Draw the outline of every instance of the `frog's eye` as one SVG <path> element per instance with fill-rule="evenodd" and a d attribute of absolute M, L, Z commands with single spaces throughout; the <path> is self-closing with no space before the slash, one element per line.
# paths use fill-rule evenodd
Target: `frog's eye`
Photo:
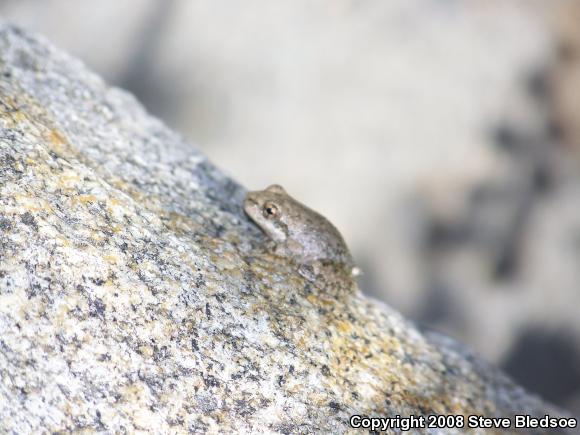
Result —
<path fill-rule="evenodd" d="M 269 202 L 264 205 L 263 210 L 263 214 L 265 218 L 271 219 L 276 218 L 279 214 L 279 208 L 273 203 Z"/>

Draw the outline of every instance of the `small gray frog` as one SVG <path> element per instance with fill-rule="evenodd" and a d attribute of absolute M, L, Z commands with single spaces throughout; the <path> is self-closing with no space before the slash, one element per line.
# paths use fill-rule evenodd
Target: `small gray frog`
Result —
<path fill-rule="evenodd" d="M 264 190 L 248 192 L 244 204 L 245 213 L 271 238 L 275 245 L 275 254 L 282 256 L 288 256 L 294 258 L 297 262 L 305 264 L 316 262 L 329 262 L 341 264 L 350 269 L 351 275 L 359 275 L 359 269 L 355 267 L 352 257 L 340 233 L 326 218 L 292 198 L 280 185 L 272 185 Z"/>

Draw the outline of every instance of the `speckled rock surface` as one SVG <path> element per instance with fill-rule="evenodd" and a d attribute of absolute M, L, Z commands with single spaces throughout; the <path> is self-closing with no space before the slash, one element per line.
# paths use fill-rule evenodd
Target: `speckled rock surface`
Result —
<path fill-rule="evenodd" d="M 459 345 L 439 335 L 424 335 L 390 308 L 365 298 L 348 278 L 336 272 L 323 279 L 297 271 L 297 264 L 266 254 L 260 247 L 265 238 L 241 211 L 244 189 L 223 174 L 175 133 L 148 115 L 130 95 L 109 87 L 77 61 L 54 49 L 46 42 L 7 25 L 0 26 L 0 433 L 74 431 L 184 433 L 348 433 L 348 418 L 354 414 L 377 416 L 440 414 L 507 416 L 517 413 L 558 415 L 559 411 L 532 397 Z"/>

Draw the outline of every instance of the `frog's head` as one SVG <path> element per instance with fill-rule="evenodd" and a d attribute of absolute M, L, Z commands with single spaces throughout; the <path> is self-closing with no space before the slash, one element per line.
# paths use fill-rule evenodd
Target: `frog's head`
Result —
<path fill-rule="evenodd" d="M 283 242 L 287 237 L 288 228 L 284 220 L 284 209 L 289 197 L 285 190 L 280 185 L 272 185 L 264 190 L 248 192 L 244 203 L 244 209 L 248 216 L 273 240 L 277 242 Z"/>

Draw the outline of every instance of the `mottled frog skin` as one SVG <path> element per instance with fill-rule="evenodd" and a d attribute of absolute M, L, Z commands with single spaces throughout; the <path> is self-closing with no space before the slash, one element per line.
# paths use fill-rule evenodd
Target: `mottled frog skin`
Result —
<path fill-rule="evenodd" d="M 342 264 L 353 269 L 354 263 L 344 240 L 339 232 L 326 218 L 292 198 L 280 185 L 272 185 L 264 190 L 248 192 L 244 204 L 244 208 L 249 217 L 271 238 L 275 245 L 275 254 L 282 256 L 288 256 L 294 258 L 298 263 L 329 262 Z"/>

